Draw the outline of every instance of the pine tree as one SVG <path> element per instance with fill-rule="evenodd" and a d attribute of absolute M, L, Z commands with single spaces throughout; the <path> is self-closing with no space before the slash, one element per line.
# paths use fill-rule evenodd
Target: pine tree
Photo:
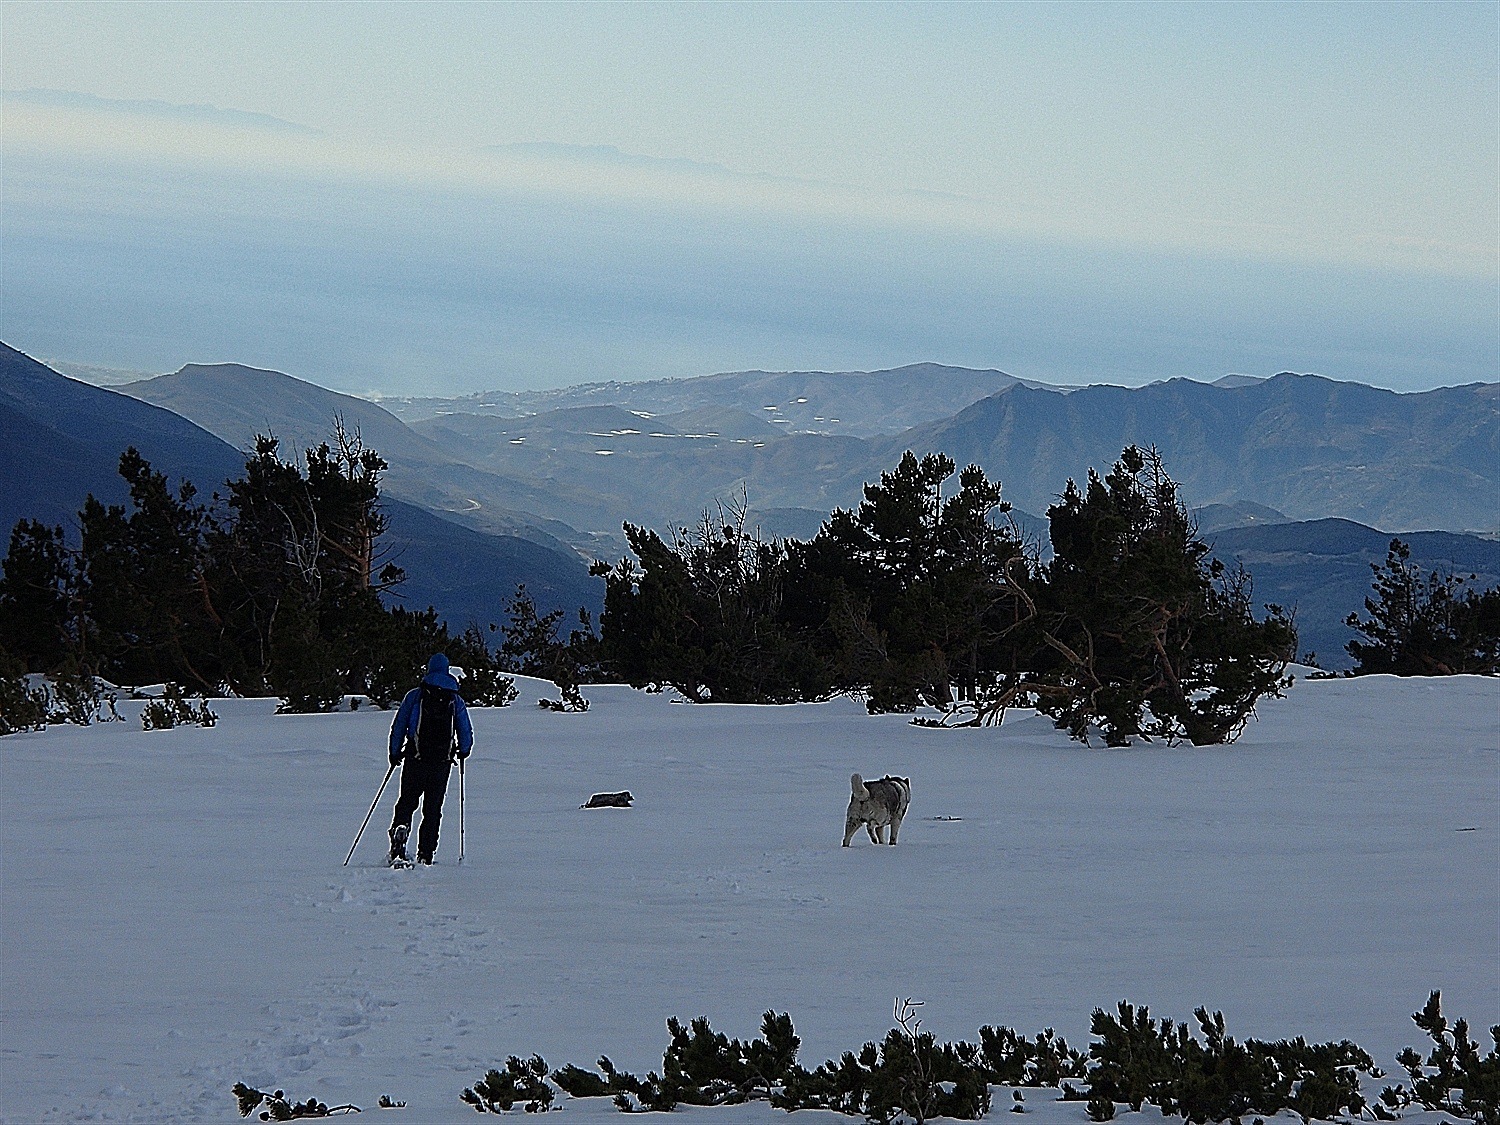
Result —
<path fill-rule="evenodd" d="M 580 629 L 573 631 L 566 642 L 559 637 L 559 626 L 565 614 L 560 608 L 540 615 L 534 602 L 522 582 L 507 606 L 509 624 L 502 629 L 499 663 L 507 670 L 548 680 L 558 686 L 561 701 L 540 701 L 542 705 L 558 711 L 586 711 L 589 705 L 579 690 L 586 668 L 592 666 L 595 642 L 588 613 L 581 607 L 579 611 Z M 513 686 L 498 685 L 497 705 L 503 705 L 512 697 Z M 481 637 L 476 655 L 484 651 Z"/>
<path fill-rule="evenodd" d="M 220 683 L 206 585 L 206 551 L 210 522 L 191 482 L 182 481 L 174 491 L 163 473 L 158 472 L 132 447 L 120 457 L 119 472 L 129 487 L 130 506 L 106 505 L 89 495 L 80 514 L 81 544 L 79 557 L 89 665 L 112 681 L 138 684 L 177 680 L 211 691 Z"/>
<path fill-rule="evenodd" d="M 13 528 L 0 582 L 0 645 L 32 671 L 49 671 L 58 668 L 67 656 L 82 653 L 84 634 L 79 622 L 77 556 L 67 548 L 62 527 L 47 527 L 38 521 L 22 520 Z"/>
<path fill-rule="evenodd" d="M 789 547 L 788 616 L 800 625 L 814 628 L 838 677 L 870 685 L 873 710 L 909 710 L 921 701 L 947 706 L 958 695 L 971 695 L 981 677 L 998 663 L 1006 663 L 1004 638 L 1016 611 L 1007 571 L 1023 552 L 1013 528 L 996 521 L 1010 506 L 977 465 L 960 472 L 957 492 L 945 498 L 941 489 L 955 471 L 955 462 L 940 453 L 919 458 L 908 450 L 895 468 L 864 488 L 865 499 L 856 511 L 836 510 L 813 541 Z"/>
<path fill-rule="evenodd" d="M 1126 745 L 1133 736 L 1188 739 L 1196 745 L 1233 741 L 1248 720 L 1256 699 L 1284 688 L 1284 670 L 1296 646 L 1291 620 L 1274 605 L 1261 622 L 1252 617 L 1249 577 L 1210 557 L 1156 451 L 1128 447 L 1105 479 L 1091 471 L 1084 492 L 1070 480 L 1060 500 L 1048 510 L 1054 554 L 1034 601 L 1036 632 L 1050 659 L 1036 678 L 1040 708 L 1077 739 L 1086 740 L 1090 726 L 1098 727 L 1108 745 Z"/>
<path fill-rule="evenodd" d="M 347 692 L 389 693 L 393 664 L 404 664 L 403 658 L 380 655 L 386 647 L 411 648 L 399 625 L 414 625 L 419 636 L 426 631 L 412 618 L 388 620 L 378 593 L 402 579 L 400 569 L 389 565 L 378 570 L 378 538 L 388 524 L 379 507 L 379 481 L 386 462 L 339 426 L 334 448 L 325 443 L 304 453 L 306 472 L 279 457 L 279 442 L 272 436 L 258 436 L 243 478 L 229 484 L 226 502 L 230 516 L 213 541 L 213 587 L 218 591 L 228 679 L 244 694 L 279 694 L 288 710 L 325 710 Z"/>
<path fill-rule="evenodd" d="M 1463 673 L 1495 674 L 1500 671 L 1500 586 L 1483 592 L 1468 589 L 1465 578 L 1428 572 L 1410 561 L 1410 547 L 1399 538 L 1392 538 L 1384 564 L 1371 564 L 1374 595 L 1363 600 L 1368 619 L 1350 613 L 1345 623 L 1364 637 L 1349 642 L 1345 648 L 1356 661 L 1355 674 L 1440 675 Z"/>
<path fill-rule="evenodd" d="M 746 523 L 747 507 L 743 498 L 705 515 L 694 528 L 676 528 L 670 544 L 654 531 L 626 523 L 626 537 L 640 565 L 628 558 L 611 568 L 597 563 L 592 572 L 606 576 L 606 593 L 598 660 L 615 674 L 636 685 L 671 684 L 692 700 L 730 702 L 788 702 L 827 694 L 827 681 L 813 653 L 784 614 L 786 543 L 764 538 Z"/>

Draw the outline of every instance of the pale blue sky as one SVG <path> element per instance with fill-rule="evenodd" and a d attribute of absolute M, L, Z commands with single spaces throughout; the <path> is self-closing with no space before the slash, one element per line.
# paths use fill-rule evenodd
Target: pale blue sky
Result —
<path fill-rule="evenodd" d="M 3 3 L 4 339 L 37 355 L 153 370 L 208 359 L 260 363 L 349 390 L 468 390 L 747 368 L 875 367 L 932 359 L 1077 382 L 1302 369 L 1407 389 L 1496 376 L 1497 4 L 762 5 L 44 4 Z"/>

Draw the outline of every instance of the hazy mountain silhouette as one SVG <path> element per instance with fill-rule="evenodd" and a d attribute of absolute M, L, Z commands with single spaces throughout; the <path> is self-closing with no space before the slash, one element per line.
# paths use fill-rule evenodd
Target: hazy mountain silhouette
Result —
<path fill-rule="evenodd" d="M 466 517 L 528 519 L 615 554 L 623 520 L 661 528 L 693 523 L 703 512 L 744 497 L 765 533 L 810 538 L 833 507 L 858 504 L 863 484 L 893 466 L 903 450 L 946 452 L 961 465 L 975 461 L 1003 485 L 1025 533 L 1046 547 L 1044 512 L 1069 477 L 1082 482 L 1090 467 L 1105 472 L 1127 443 L 1156 445 L 1219 554 L 1245 562 L 1256 578 L 1256 600 L 1297 607 L 1304 645 L 1331 667 L 1344 667 L 1345 615 L 1359 609 L 1369 586 L 1369 563 L 1382 561 L 1393 529 L 1411 543 L 1418 563 L 1500 578 L 1482 539 L 1407 532 L 1414 528 L 1498 528 L 1500 516 L 1500 385 L 1482 384 L 1407 395 L 1312 376 L 1230 377 L 1211 384 L 1174 380 L 1134 389 L 1100 386 L 1062 390 L 1024 384 L 1003 373 L 921 365 L 874 373 L 742 373 L 639 384 L 599 383 L 557 391 L 385 404 L 418 419 L 409 426 L 389 410 L 270 372 L 223 365 L 195 367 L 126 388 L 244 442 L 267 427 L 302 444 L 326 438 L 336 413 L 391 461 L 391 491 L 434 508 L 472 506 Z M 898 419 L 931 414 L 947 402 L 966 399 L 967 406 L 893 433 Z M 867 429 L 868 435 L 818 432 L 820 418 Z"/>
<path fill-rule="evenodd" d="M 1044 386 L 994 370 L 976 370 L 931 363 L 921 363 L 875 372 L 783 372 L 749 371 L 635 382 L 598 382 L 542 391 L 488 392 L 456 398 L 385 398 L 380 401 L 403 420 L 414 423 L 446 415 L 468 414 L 513 418 L 582 406 L 607 405 L 652 416 L 698 411 L 743 411 L 785 431 L 867 436 L 895 433 L 919 424 L 946 418 L 978 400 L 1015 385 Z"/>
<path fill-rule="evenodd" d="M 22 517 L 70 527 L 89 492 L 109 503 L 125 503 L 129 494 L 117 471 L 120 452 L 131 445 L 174 481 L 191 479 L 204 501 L 244 469 L 244 453 L 176 413 L 122 394 L 66 378 L 10 347 L 0 343 L 0 526 L 7 532 Z M 388 496 L 384 503 L 392 525 L 385 544 L 389 559 L 407 570 L 408 580 L 399 590 L 399 600 L 415 609 L 433 605 L 453 624 L 503 622 L 503 602 L 523 580 L 540 606 L 575 612 L 581 604 L 597 612 L 602 602 L 602 583 L 587 576 L 584 560 L 576 554 L 510 536 L 486 535 L 452 523 L 424 509 Z M 296 390 L 277 383 L 281 392 Z"/>
<path fill-rule="evenodd" d="M 127 446 L 134 446 L 158 469 L 174 479 L 190 478 L 204 496 L 244 467 L 244 456 L 211 434 L 177 414 L 122 394 L 66 378 L 6 345 L 0 344 L 0 477 L 0 526 L 6 534 L 20 518 L 38 519 L 51 525 L 72 523 L 88 492 L 109 503 L 126 503 L 129 491 L 117 473 L 119 456 Z"/>
<path fill-rule="evenodd" d="M 1294 520 L 1340 517 L 1375 526 L 1403 529 L 1500 530 L 1500 384 L 1480 384 L 1407 394 L 1288 372 L 1263 381 L 1221 387 L 1180 379 L 1133 389 L 1095 385 L 1066 394 L 1018 386 L 972 405 L 954 417 L 912 430 L 880 444 L 886 461 L 905 448 L 943 450 L 960 463 L 977 462 L 1005 486 L 1007 496 L 1019 506 L 1041 512 L 1069 477 L 1080 481 L 1089 466 L 1105 471 L 1126 444 L 1155 445 L 1189 505 L 1250 501 L 1275 508 Z"/>
<path fill-rule="evenodd" d="M 1353 664 L 1343 646 L 1357 635 L 1342 623 L 1351 611 L 1365 615 L 1362 601 L 1371 594 L 1372 564 L 1383 564 L 1393 535 L 1342 518 L 1312 521 L 1237 527 L 1206 535 L 1220 559 L 1240 561 L 1254 578 L 1254 602 L 1296 606 L 1300 652 L 1313 652 L 1324 667 L 1340 670 Z M 1500 584 L 1500 541 L 1444 532 L 1414 532 L 1399 537 L 1411 547 L 1411 562 L 1426 570 L 1475 578 L 1471 587 L 1480 590 Z"/>
<path fill-rule="evenodd" d="M 592 541 L 556 519 L 524 508 L 530 503 L 550 507 L 551 498 L 510 480 L 499 480 L 476 468 L 447 444 L 420 435 L 382 407 L 367 400 L 329 390 L 282 373 L 235 364 L 189 365 L 174 373 L 119 386 L 121 392 L 180 414 L 237 448 L 249 448 L 257 434 L 275 434 L 285 452 L 331 442 L 337 421 L 390 463 L 385 482 L 386 493 L 486 533 L 518 536 L 562 552 L 571 544 L 588 550 Z"/>

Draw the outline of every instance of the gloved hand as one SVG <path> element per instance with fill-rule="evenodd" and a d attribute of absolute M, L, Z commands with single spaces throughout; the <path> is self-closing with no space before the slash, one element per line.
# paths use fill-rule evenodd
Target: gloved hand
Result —
<path fill-rule="evenodd" d="M 400 764 L 403 758 L 402 750 L 398 749 L 389 754 L 389 759 L 391 767 L 395 767 Z"/>
<path fill-rule="evenodd" d="M 456 752 L 456 761 L 464 761 L 469 755 L 471 751 L 465 750 Z"/>

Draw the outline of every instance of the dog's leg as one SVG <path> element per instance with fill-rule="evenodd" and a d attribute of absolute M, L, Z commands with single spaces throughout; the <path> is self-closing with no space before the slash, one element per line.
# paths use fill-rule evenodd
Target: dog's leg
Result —
<path fill-rule="evenodd" d="M 872 843 L 876 843 L 880 842 L 877 836 L 876 829 L 872 822 L 866 821 L 864 826 Z"/>
<path fill-rule="evenodd" d="M 897 842 L 897 838 L 904 814 L 898 813 L 892 820 L 890 827 L 890 838 L 889 843 L 894 846 Z"/>
<path fill-rule="evenodd" d="M 843 847 L 849 847 L 851 839 L 860 826 L 860 821 L 856 818 L 852 816 L 846 816 L 846 823 L 844 836 L 842 844 Z"/>

